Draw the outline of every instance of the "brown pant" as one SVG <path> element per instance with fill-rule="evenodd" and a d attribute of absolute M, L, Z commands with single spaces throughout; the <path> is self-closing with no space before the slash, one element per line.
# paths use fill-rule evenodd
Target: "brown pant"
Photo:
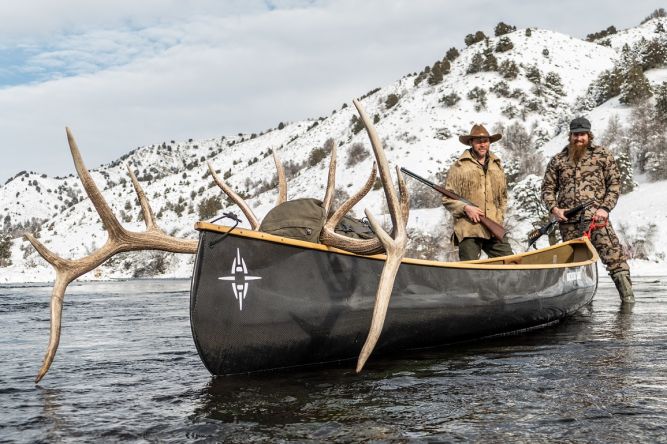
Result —
<path fill-rule="evenodd" d="M 459 242 L 459 258 L 461 261 L 476 260 L 480 258 L 481 252 L 482 250 L 491 258 L 510 255 L 514 254 L 509 244 L 505 238 L 501 242 L 495 238 L 488 239 L 473 237 L 468 237 Z"/>
<path fill-rule="evenodd" d="M 591 242 L 596 249 L 610 276 L 622 271 L 629 271 L 629 267 L 627 263 L 627 258 L 615 232 L 610 222 L 604 227 L 593 230 L 591 236 Z M 582 236 L 590 224 L 590 219 L 581 224 L 575 223 L 565 223 L 559 225 L 561 236 L 564 241 L 574 239 Z"/>

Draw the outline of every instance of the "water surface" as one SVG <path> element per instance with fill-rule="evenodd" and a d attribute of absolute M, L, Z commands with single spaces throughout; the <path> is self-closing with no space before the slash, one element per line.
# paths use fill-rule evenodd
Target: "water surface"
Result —
<path fill-rule="evenodd" d="M 142 280 L 72 285 L 66 295 L 61 343 L 51 370 L 37 386 L 33 382 L 48 343 L 50 286 L 0 287 L 0 442 L 134 441 L 139 442 L 431 442 L 509 441 L 518 442 L 667 442 L 667 277 L 636 279 L 637 304 L 630 310 L 621 309 L 613 283 L 603 277 L 593 304 L 561 324 L 529 333 L 388 358 L 371 358 L 363 374 L 355 375 L 352 361 L 332 367 L 260 375 L 213 378 L 201 364 L 190 334 L 188 281 Z"/>

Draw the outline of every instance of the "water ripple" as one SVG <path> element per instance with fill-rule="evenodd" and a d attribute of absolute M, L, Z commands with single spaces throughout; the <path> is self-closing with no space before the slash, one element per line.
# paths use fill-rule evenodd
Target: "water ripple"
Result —
<path fill-rule="evenodd" d="M 0 440 L 11 442 L 104 441 L 157 442 L 432 442 L 436 441 L 457 442 L 667 442 L 667 279 L 663 278 L 636 279 L 637 305 L 631 309 L 621 309 L 612 283 L 603 279 L 593 304 L 559 325 L 525 334 L 406 354 L 399 359 L 372 358 L 362 375 L 355 375 L 352 361 L 327 368 L 230 377 L 212 378 L 200 363 L 190 335 L 188 281 L 135 281 L 74 284 L 66 297 L 61 345 L 51 371 L 38 386 L 32 382 L 48 342 L 50 287 L 38 286 L 0 286 L 0 347 L 3 356 L 0 362 Z"/>

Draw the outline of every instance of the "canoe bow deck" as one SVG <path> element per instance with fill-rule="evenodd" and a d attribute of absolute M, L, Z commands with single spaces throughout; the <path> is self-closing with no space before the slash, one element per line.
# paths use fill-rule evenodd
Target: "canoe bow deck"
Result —
<path fill-rule="evenodd" d="M 212 374 L 221 375 L 261 371 L 356 358 L 368 333 L 378 281 L 385 255 L 360 256 L 330 247 L 276 236 L 265 233 L 199 222 L 194 227 L 201 233 L 192 280 L 190 312 L 193 337 L 202 361 Z M 405 258 L 398 271 L 384 327 L 374 353 L 387 353 L 404 349 L 434 346 L 496 334 L 509 333 L 558 321 L 592 301 L 597 287 L 597 254 L 588 239 L 583 238 L 534 251 L 501 258 L 451 263 Z"/>

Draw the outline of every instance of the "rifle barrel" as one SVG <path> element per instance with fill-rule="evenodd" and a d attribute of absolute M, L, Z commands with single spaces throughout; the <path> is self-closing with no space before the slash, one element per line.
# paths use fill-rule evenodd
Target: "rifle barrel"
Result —
<path fill-rule="evenodd" d="M 449 198 L 461 201 L 467 205 L 477 206 L 470 201 L 443 187 L 439 186 L 416 174 L 402 167 L 401 167 L 400 171 L 425 184 Z M 482 216 L 480 219 L 480 223 L 484 226 L 491 232 L 493 236 L 500 240 L 504 238 L 505 231 L 504 227 L 486 216 Z"/>

